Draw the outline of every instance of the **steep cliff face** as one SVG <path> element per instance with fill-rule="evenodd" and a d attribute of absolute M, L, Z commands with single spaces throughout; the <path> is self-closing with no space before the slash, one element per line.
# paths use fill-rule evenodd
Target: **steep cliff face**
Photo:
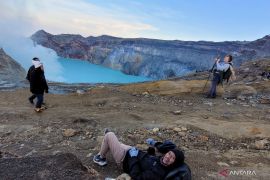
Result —
<path fill-rule="evenodd" d="M 31 37 L 34 42 L 41 45 L 56 51 L 59 56 L 67 58 L 74 58 L 88 61 L 92 63 L 105 66 L 122 71 L 127 74 L 136 75 L 140 75 L 157 79 L 163 79 L 175 76 L 180 76 L 192 71 L 199 71 L 208 69 L 212 66 L 214 57 L 218 55 L 224 55 L 229 53 L 233 55 L 235 64 L 239 65 L 244 61 L 267 56 L 270 56 L 270 37 L 268 36 L 258 40 L 250 42 L 246 41 L 242 42 L 238 41 L 228 42 L 214 42 L 200 41 L 196 42 L 190 41 L 170 41 L 151 39 L 138 38 L 134 39 L 126 39 L 107 36 L 92 37 L 92 36 L 85 38 L 79 35 L 67 35 L 69 34 L 53 35 L 48 33 L 43 30 L 40 30 Z"/>
<path fill-rule="evenodd" d="M 1 47 L 0 49 L 0 84 L 1 86 L 7 84 L 11 85 L 12 84 L 14 85 L 20 82 L 21 81 L 25 80 L 26 72 L 19 63 L 18 63 L 5 53 L 3 49 Z"/>

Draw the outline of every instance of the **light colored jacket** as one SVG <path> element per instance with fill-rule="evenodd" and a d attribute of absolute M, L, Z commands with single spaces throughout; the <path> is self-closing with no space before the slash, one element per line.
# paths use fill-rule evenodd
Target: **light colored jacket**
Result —
<path fill-rule="evenodd" d="M 230 64 L 228 63 L 221 62 L 217 62 L 216 65 L 217 70 L 220 71 L 226 72 L 230 67 Z"/>

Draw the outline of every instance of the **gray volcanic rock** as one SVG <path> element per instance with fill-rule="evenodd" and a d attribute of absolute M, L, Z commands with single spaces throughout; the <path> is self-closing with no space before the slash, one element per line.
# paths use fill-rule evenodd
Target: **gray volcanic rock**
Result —
<path fill-rule="evenodd" d="M 26 72 L 22 66 L 9 56 L 6 54 L 2 48 L 0 48 L 0 86 L 17 86 L 15 85 L 25 80 Z"/>
<path fill-rule="evenodd" d="M 1 179 L 5 180 L 11 179 L 15 180 L 16 179 L 20 180 L 37 179 L 46 179 L 69 180 L 85 180 L 96 179 L 91 176 L 88 172 L 87 168 L 83 166 L 81 162 L 75 155 L 71 154 L 59 154 L 61 155 L 49 156 L 32 157 L 16 158 L 8 158 L 0 159 L 0 173 Z"/>
<path fill-rule="evenodd" d="M 71 35 L 67 34 L 53 35 L 48 33 L 43 30 L 41 30 L 32 35 L 32 40 L 36 43 L 56 51 L 59 56 L 67 58 L 74 58 L 88 61 L 92 63 L 102 65 L 113 69 L 120 70 L 127 74 L 136 75 L 140 75 L 157 79 L 164 79 L 169 77 L 180 76 L 188 73 L 192 71 L 200 71 L 210 69 L 213 63 L 213 59 L 218 55 L 224 55 L 229 53 L 233 55 L 235 64 L 238 65 L 245 61 L 263 57 L 270 56 L 270 36 L 265 36 L 264 38 L 250 42 L 246 41 L 218 42 L 214 42 L 200 41 L 196 42 L 192 41 L 171 41 L 140 38 L 127 38 L 127 39 L 108 36 L 104 36 L 94 37 L 90 36 L 85 38 L 79 35 Z"/>

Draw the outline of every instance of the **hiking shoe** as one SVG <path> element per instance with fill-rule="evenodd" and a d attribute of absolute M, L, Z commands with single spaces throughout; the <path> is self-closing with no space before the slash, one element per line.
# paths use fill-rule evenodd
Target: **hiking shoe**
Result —
<path fill-rule="evenodd" d="M 102 158 L 98 153 L 97 155 L 95 155 L 93 159 L 94 163 L 99 164 L 97 165 L 103 166 L 107 165 L 107 163 L 106 158 Z"/>
<path fill-rule="evenodd" d="M 43 109 L 41 108 L 35 108 L 34 110 L 39 113 L 40 111 L 41 113 Z"/>
<path fill-rule="evenodd" d="M 215 96 L 207 95 L 206 98 L 211 99 L 215 99 L 217 97 Z"/>

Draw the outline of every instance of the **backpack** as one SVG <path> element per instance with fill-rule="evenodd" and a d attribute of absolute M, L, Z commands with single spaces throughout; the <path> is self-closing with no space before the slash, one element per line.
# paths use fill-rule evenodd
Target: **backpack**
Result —
<path fill-rule="evenodd" d="M 224 80 L 228 82 L 226 83 L 228 83 L 232 74 L 232 69 L 231 71 L 232 65 L 232 63 L 229 63 L 230 66 L 227 71 L 223 71 L 221 72 L 221 76 L 220 81 L 222 85 L 223 83 Z"/>

